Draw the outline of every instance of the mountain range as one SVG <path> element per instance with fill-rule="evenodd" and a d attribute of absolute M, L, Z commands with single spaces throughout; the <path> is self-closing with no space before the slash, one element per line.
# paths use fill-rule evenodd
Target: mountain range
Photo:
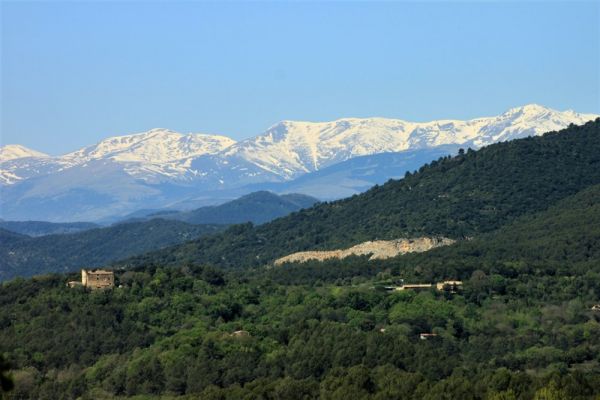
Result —
<path fill-rule="evenodd" d="M 460 147 L 478 148 L 494 143 L 543 133 L 594 119 L 597 115 L 555 110 L 532 104 L 511 109 L 498 116 L 473 119 L 468 121 L 444 120 L 420 123 L 386 118 L 346 118 L 328 122 L 283 121 L 267 129 L 263 134 L 238 142 L 225 136 L 200 134 L 182 134 L 165 129 L 154 129 L 143 133 L 108 138 L 94 145 L 60 156 L 54 157 L 17 145 L 3 146 L 0 150 L 0 189 L 2 193 L 0 216 L 5 219 L 34 219 L 56 221 L 97 220 L 116 215 L 122 215 L 144 208 L 152 209 L 169 207 L 183 209 L 219 203 L 256 190 L 269 189 L 284 193 L 294 191 L 326 199 L 335 199 L 363 191 L 374 184 L 396 177 L 444 154 L 452 154 Z M 358 165 L 348 164 L 329 175 L 323 171 L 363 156 Z M 395 166 L 392 171 L 387 162 L 381 162 L 382 157 L 393 157 Z M 411 158 L 419 161 L 410 164 Z"/>

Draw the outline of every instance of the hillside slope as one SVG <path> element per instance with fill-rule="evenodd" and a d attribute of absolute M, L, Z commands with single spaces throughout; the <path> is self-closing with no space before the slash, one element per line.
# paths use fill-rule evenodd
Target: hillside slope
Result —
<path fill-rule="evenodd" d="M 174 219 L 193 224 L 236 224 L 250 222 L 257 224 L 261 224 L 286 215 L 303 208 L 307 208 L 319 201 L 309 196 L 298 194 L 279 195 L 266 191 L 259 191 L 241 197 L 235 200 L 216 206 L 209 206 L 186 212 L 173 213 L 161 214 L 163 213 L 149 214 L 149 218 L 157 216 L 167 219 Z"/>
<path fill-rule="evenodd" d="M 441 145 L 431 149 L 409 150 L 398 152 L 389 152 L 355 157 L 311 173 L 307 173 L 291 181 L 275 183 L 266 183 L 248 186 L 240 189 L 249 189 L 253 188 L 273 191 L 277 193 L 288 193 L 292 192 L 305 194 L 324 200 L 337 200 L 364 192 L 377 184 L 382 184 L 391 179 L 401 179 L 407 171 L 413 171 L 425 164 L 444 156 L 457 154 L 460 146 L 456 145 Z"/>
<path fill-rule="evenodd" d="M 523 216 L 495 231 L 481 235 L 471 240 L 463 240 L 448 246 L 438 247 L 425 253 L 412 253 L 385 260 L 369 261 L 365 258 L 344 261 L 342 268 L 339 263 L 329 261 L 286 264 L 287 268 L 277 268 L 271 278 L 305 282 L 330 279 L 334 276 L 343 277 L 353 274 L 373 275 L 384 270 L 390 271 L 395 275 L 400 275 L 409 280 L 414 279 L 429 282 L 450 278 L 466 280 L 477 270 L 490 274 L 498 274 L 508 277 L 531 275 L 531 279 L 544 279 L 556 275 L 570 276 L 579 275 L 583 276 L 594 271 L 597 275 L 600 256 L 600 185 L 594 185 L 560 201 L 546 210 Z M 594 278 L 588 282 L 600 292 L 599 282 Z"/>
<path fill-rule="evenodd" d="M 10 244 L 17 243 L 24 240 L 30 238 L 26 235 L 11 231 L 0 227 L 0 236 L 2 239 L 2 243 L 7 245 Z"/>
<path fill-rule="evenodd" d="M 74 233 L 100 227 L 96 224 L 87 222 L 61 223 L 55 223 L 43 221 L 6 221 L 0 220 L 0 228 L 25 235 L 32 236 L 42 236 L 52 234 L 57 234 Z"/>
<path fill-rule="evenodd" d="M 477 238 L 426 252 L 371 262 L 360 256 L 339 261 L 224 273 L 204 266 L 185 265 L 172 268 L 154 264 L 115 273 L 121 289 L 97 292 L 65 288 L 65 282 L 77 275 L 54 275 L 0 284 L 0 351 L 13 366 L 16 388 L 9 398 L 149 398 L 170 397 L 236 399 L 244 398 L 453 399 L 477 400 L 512 399 L 596 399 L 600 393 L 600 315 L 591 309 L 600 297 L 600 184 L 563 199 L 544 211 L 523 216 L 496 231 Z M 383 291 L 384 282 L 437 282 L 458 277 L 463 280 L 462 290 L 452 293 L 437 291 Z"/>
<path fill-rule="evenodd" d="M 93 229 L 78 233 L 49 235 L 33 238 L 0 229 L 0 281 L 10 279 L 17 276 L 29 276 L 52 272 L 68 272 L 83 267 L 101 266 L 109 262 L 197 238 L 203 235 L 218 232 L 222 227 L 215 225 L 192 225 L 177 221 L 169 221 L 156 219 L 151 221 L 119 224 L 110 227 Z"/>
<path fill-rule="evenodd" d="M 594 272 L 599 273 L 597 266 L 600 259 L 600 185 L 595 185 L 561 201 L 554 206 L 545 211 L 523 217 L 491 234 L 482 236 L 470 242 L 463 242 L 456 246 L 433 251 L 427 258 L 407 258 L 400 261 L 405 269 L 411 269 L 415 262 L 422 266 L 424 274 L 435 276 L 448 275 L 466 279 L 476 270 L 482 270 L 488 273 L 498 273 L 509 276 L 528 274 L 544 279 L 550 274 L 569 276 L 580 275 L 588 275 L 590 279 L 589 284 L 600 290 L 599 281 L 588 274 Z"/>
<path fill-rule="evenodd" d="M 463 238 L 494 230 L 522 215 L 543 210 L 560 200 L 600 181 L 600 119 L 581 126 L 572 126 L 559 132 L 492 145 L 477 151 L 470 151 L 453 158 L 447 157 L 434 162 L 399 181 L 390 181 L 363 194 L 339 201 L 321 204 L 258 227 L 243 225 L 232 227 L 224 233 L 124 262 L 129 265 L 143 264 L 151 260 L 163 262 L 208 262 L 227 267 L 244 267 L 264 264 L 292 252 L 316 249 L 334 249 L 370 240 L 434 235 L 455 238 Z"/>

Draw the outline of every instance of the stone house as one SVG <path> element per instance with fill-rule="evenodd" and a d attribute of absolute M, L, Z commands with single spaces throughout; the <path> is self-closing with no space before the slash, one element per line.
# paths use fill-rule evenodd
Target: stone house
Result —
<path fill-rule="evenodd" d="M 114 272 L 100 269 L 96 270 L 91 270 L 81 269 L 81 282 L 75 281 L 71 281 L 66 284 L 70 287 L 83 286 L 89 288 L 93 290 L 98 289 L 109 289 L 114 287 Z"/>

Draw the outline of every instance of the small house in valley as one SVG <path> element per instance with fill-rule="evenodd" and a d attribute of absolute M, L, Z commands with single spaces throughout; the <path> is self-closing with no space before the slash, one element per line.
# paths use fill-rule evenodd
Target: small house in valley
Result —
<path fill-rule="evenodd" d="M 406 290 L 425 290 L 430 289 L 432 288 L 432 284 L 407 284 L 400 286 L 395 290 L 401 290 L 399 291 Z"/>
<path fill-rule="evenodd" d="M 461 281 L 444 281 L 436 284 L 436 286 L 437 290 L 442 291 L 448 291 L 454 293 L 458 292 L 462 288 L 463 282 Z"/>
<path fill-rule="evenodd" d="M 445 291 L 455 293 L 462 289 L 463 281 L 444 281 L 433 284 L 429 283 L 425 283 L 403 284 L 399 286 L 384 286 L 383 289 L 387 291 L 400 291 L 413 290 L 411 291 L 429 290 L 434 288 L 439 291 Z"/>

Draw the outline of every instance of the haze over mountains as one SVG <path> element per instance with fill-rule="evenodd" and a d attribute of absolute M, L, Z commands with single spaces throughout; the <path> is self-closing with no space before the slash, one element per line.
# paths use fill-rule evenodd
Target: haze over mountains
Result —
<path fill-rule="evenodd" d="M 259 191 L 243 196 L 238 199 L 222 204 L 215 206 L 208 206 L 189 211 L 177 212 L 167 212 L 151 214 L 147 218 L 157 218 L 172 219 L 194 224 L 236 224 L 246 222 L 251 222 L 254 224 L 261 224 L 286 215 L 298 210 L 310 207 L 319 201 L 309 196 L 298 194 L 288 194 L 279 196 L 273 193 L 265 191 Z"/>
<path fill-rule="evenodd" d="M 255 192 L 230 202 L 215 206 L 209 206 L 186 212 L 164 211 L 147 215 L 138 215 L 107 227 L 102 227 L 89 223 L 55 223 L 36 221 L 0 221 L 0 281 L 19 276 L 27 276 L 50 272 L 71 271 L 81 267 L 100 266 L 110 261 L 114 261 L 221 231 L 226 225 L 248 223 L 261 224 L 311 206 L 318 201 L 314 198 L 298 194 L 278 195 L 268 192 Z"/>
<path fill-rule="evenodd" d="M 99 228 L 99 225 L 92 223 L 84 222 L 62 223 L 55 223 L 44 221 L 6 221 L 0 220 L 0 229 L 16 233 L 33 237 L 42 236 L 53 234 L 64 234 L 75 233 L 94 228 Z"/>
<path fill-rule="evenodd" d="M 175 207 L 181 209 L 213 204 L 268 187 L 282 194 L 293 191 L 328 199 L 339 198 L 365 190 L 368 186 L 388 178 L 402 176 L 407 171 L 461 147 L 479 148 L 497 142 L 559 130 L 571 124 L 581 124 L 596 118 L 596 115 L 580 114 L 570 110 L 562 113 L 536 104 L 511 109 L 499 116 L 473 119 L 468 121 L 449 120 L 415 123 L 390 118 L 347 118 L 329 122 L 280 121 L 261 135 L 239 142 L 221 135 L 182 134 L 165 129 L 154 129 L 148 132 L 120 137 L 111 137 L 99 143 L 56 158 L 13 144 L 0 148 L 1 217 L 6 219 L 36 219 L 54 221 L 96 220 L 141 209 Z M 339 169 L 330 175 L 320 172 L 357 157 L 368 157 L 393 152 L 394 164 L 399 167 L 391 171 L 387 162 L 371 162 L 368 158 L 355 167 L 350 166 L 351 172 L 341 178 Z M 362 171 L 360 179 L 355 179 L 352 167 Z M 403 156 L 417 160 L 415 163 L 403 162 Z"/>

